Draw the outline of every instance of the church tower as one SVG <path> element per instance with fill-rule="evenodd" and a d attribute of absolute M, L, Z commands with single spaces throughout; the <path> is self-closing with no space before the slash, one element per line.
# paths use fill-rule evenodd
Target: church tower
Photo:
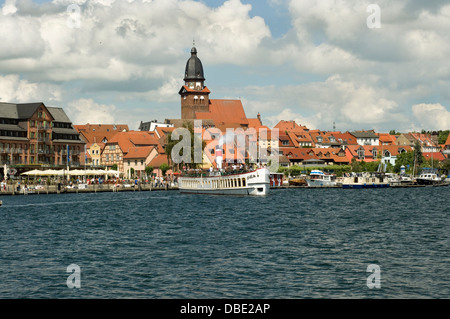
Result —
<path fill-rule="evenodd" d="M 181 119 L 195 119 L 195 112 L 209 112 L 209 89 L 204 84 L 205 79 L 204 76 L 202 64 L 200 60 L 197 56 L 197 51 L 194 46 L 191 50 L 191 55 L 186 64 L 184 81 L 185 83 L 180 90 L 179 93 L 181 97 Z"/>

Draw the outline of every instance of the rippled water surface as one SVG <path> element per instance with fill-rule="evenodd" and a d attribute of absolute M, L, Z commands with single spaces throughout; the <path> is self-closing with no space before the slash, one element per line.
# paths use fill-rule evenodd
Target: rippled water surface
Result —
<path fill-rule="evenodd" d="M 450 298 L 450 224 L 449 219 L 450 187 L 426 188 L 356 190 L 328 189 L 297 189 L 273 190 L 268 197 L 237 197 L 194 195 L 182 195 L 174 191 L 12 196 L 0 198 L 3 202 L 0 212 L 0 298 L 311 298 Z M 81 289 L 69 289 L 66 283 L 69 274 L 66 270 L 71 263 L 80 266 Z M 378 264 L 381 270 L 381 288 L 368 289 L 367 284 L 369 264 Z"/>

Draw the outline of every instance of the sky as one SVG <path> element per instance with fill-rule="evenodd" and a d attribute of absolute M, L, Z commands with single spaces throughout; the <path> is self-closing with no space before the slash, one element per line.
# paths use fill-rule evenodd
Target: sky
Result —
<path fill-rule="evenodd" d="M 371 0 L 367 2 L 359 0 L 200 0 L 2 0 L 0 4 L 0 101 L 14 103 L 43 102 L 48 106 L 62 107 L 75 124 L 97 123 L 106 124 L 128 124 L 131 129 L 137 129 L 141 121 L 181 118 L 179 90 L 183 84 L 184 69 L 194 43 L 203 66 L 211 99 L 240 99 L 248 118 L 256 118 L 259 111 L 264 125 L 272 127 L 282 120 L 292 120 L 311 129 L 348 131 L 373 129 L 379 132 L 399 131 L 444 130 L 450 128 L 450 0 Z"/>

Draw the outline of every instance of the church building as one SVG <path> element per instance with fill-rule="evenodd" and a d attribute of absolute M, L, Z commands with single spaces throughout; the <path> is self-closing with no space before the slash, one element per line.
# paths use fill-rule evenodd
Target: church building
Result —
<path fill-rule="evenodd" d="M 217 99 L 210 99 L 211 92 L 205 84 L 205 79 L 203 67 L 201 60 L 197 57 L 197 50 L 194 46 L 191 50 L 191 56 L 187 61 L 184 76 L 184 84 L 179 91 L 181 99 L 181 119 L 175 120 L 166 120 L 166 122 L 172 123 L 177 127 L 182 126 L 185 121 L 190 122 L 194 120 L 202 120 L 202 126 L 205 128 L 212 127 L 216 127 L 225 132 L 227 128 L 239 128 L 248 129 L 252 119 L 247 119 L 241 100 Z M 260 122 L 260 116 L 257 120 Z"/>

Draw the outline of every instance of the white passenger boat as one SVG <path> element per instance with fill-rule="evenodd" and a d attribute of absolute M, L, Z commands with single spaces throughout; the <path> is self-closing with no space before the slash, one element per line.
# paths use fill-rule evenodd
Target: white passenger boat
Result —
<path fill-rule="evenodd" d="M 200 174 L 200 176 L 194 176 L 182 175 L 179 179 L 179 189 L 181 193 L 209 194 L 218 195 L 267 195 L 270 188 L 270 171 L 266 168 L 262 168 L 251 171 L 242 173 L 225 175 L 224 172 L 219 171 L 215 171 L 204 174 Z"/>
<path fill-rule="evenodd" d="M 306 179 L 307 183 L 309 187 L 331 187 L 336 186 L 336 175 L 332 174 L 327 174 L 322 171 L 318 170 L 312 170 L 308 179 Z"/>

